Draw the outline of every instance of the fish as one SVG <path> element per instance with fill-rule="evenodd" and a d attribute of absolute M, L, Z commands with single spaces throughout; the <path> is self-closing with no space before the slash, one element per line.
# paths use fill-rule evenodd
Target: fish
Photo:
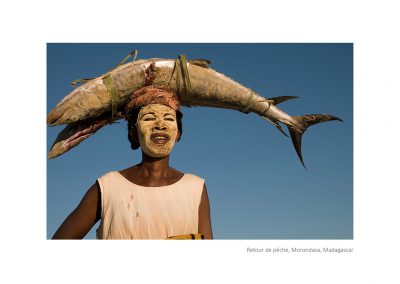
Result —
<path fill-rule="evenodd" d="M 68 124 L 58 135 L 52 146 L 48 155 L 49 159 L 55 158 L 63 154 L 73 148 L 77 146 L 83 141 L 95 133 L 104 126 L 115 123 L 117 119 L 118 120 L 124 118 L 120 111 L 113 117 L 111 117 L 110 113 L 106 113 L 98 117 L 79 121 Z"/>
<path fill-rule="evenodd" d="M 287 126 L 293 145 L 302 165 L 306 169 L 301 150 L 302 136 L 309 126 L 320 123 L 334 120 L 344 122 L 339 117 L 328 114 L 312 114 L 297 116 L 291 116 L 277 107 L 280 103 L 299 97 L 295 96 L 285 96 L 266 98 L 247 87 L 210 67 L 211 61 L 202 59 L 187 60 L 183 54 L 176 59 L 151 58 L 137 60 L 119 65 L 110 71 L 95 78 L 87 79 L 61 100 L 49 113 L 47 117 L 47 123 L 51 126 L 67 124 L 66 128 L 59 134 L 50 151 L 48 157 L 53 158 L 57 157 L 71 149 L 103 127 L 125 117 L 124 106 L 129 102 L 131 94 L 144 86 L 153 85 L 168 87 L 178 94 L 182 106 L 191 107 L 211 107 L 235 110 L 248 114 L 253 113 L 257 114 L 271 123 L 283 134 L 288 137 L 281 124 Z"/>

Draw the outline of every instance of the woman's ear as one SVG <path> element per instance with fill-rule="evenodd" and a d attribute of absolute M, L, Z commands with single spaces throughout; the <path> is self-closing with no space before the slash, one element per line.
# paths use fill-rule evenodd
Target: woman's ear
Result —
<path fill-rule="evenodd" d="M 177 135 L 175 142 L 178 142 L 180 140 L 181 136 L 179 129 Z"/>
<path fill-rule="evenodd" d="M 130 139 L 131 140 L 137 143 L 139 143 L 139 142 L 136 126 L 134 126 L 129 132 L 128 134 Z"/>

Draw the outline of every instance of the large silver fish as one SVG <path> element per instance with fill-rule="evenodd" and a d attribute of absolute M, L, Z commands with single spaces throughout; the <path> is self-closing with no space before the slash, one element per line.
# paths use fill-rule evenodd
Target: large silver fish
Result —
<path fill-rule="evenodd" d="M 69 124 L 58 136 L 49 153 L 49 158 L 57 157 L 74 147 L 104 126 L 124 117 L 124 108 L 133 92 L 147 85 L 153 85 L 166 86 L 178 93 L 182 106 L 201 106 L 222 108 L 236 110 L 246 113 L 254 112 L 274 124 L 278 130 L 287 136 L 280 123 L 287 126 L 294 146 L 301 162 L 305 167 L 301 152 L 301 138 L 308 126 L 318 123 L 334 120 L 342 121 L 340 118 L 326 114 L 315 114 L 299 116 L 291 116 L 279 109 L 276 105 L 289 99 L 298 98 L 291 96 L 277 97 L 268 99 L 263 97 L 232 79 L 208 67 L 211 62 L 207 60 L 187 60 L 183 55 L 176 60 L 155 58 L 135 61 L 117 66 L 116 68 L 96 78 L 91 79 L 75 89 L 69 94 L 48 114 L 47 121 L 50 126 L 65 124 Z"/>

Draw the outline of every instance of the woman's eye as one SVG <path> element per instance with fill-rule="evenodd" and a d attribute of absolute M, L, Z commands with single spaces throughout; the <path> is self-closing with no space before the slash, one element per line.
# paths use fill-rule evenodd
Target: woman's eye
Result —
<path fill-rule="evenodd" d="M 164 117 L 164 120 L 169 121 L 175 121 L 175 118 L 173 116 L 169 115 L 169 116 Z"/>
<path fill-rule="evenodd" d="M 144 116 L 143 121 L 148 121 L 155 120 L 155 118 L 153 117 L 147 116 L 149 117 L 145 117 Z"/>

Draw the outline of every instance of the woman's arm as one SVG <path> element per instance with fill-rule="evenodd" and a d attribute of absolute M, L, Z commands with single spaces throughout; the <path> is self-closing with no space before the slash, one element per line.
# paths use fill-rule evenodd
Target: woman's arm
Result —
<path fill-rule="evenodd" d="M 206 240 L 207 239 L 213 239 L 210 214 L 210 207 L 206 186 L 204 183 L 199 209 L 199 221 L 198 230 L 199 234 L 203 234 Z"/>
<path fill-rule="evenodd" d="M 67 217 L 63 223 L 55 233 L 52 239 L 83 239 L 90 230 L 94 225 L 100 218 L 101 208 L 101 199 L 99 187 L 97 182 L 92 186 L 91 186 L 82 199 L 80 203 L 74 211 Z"/>

